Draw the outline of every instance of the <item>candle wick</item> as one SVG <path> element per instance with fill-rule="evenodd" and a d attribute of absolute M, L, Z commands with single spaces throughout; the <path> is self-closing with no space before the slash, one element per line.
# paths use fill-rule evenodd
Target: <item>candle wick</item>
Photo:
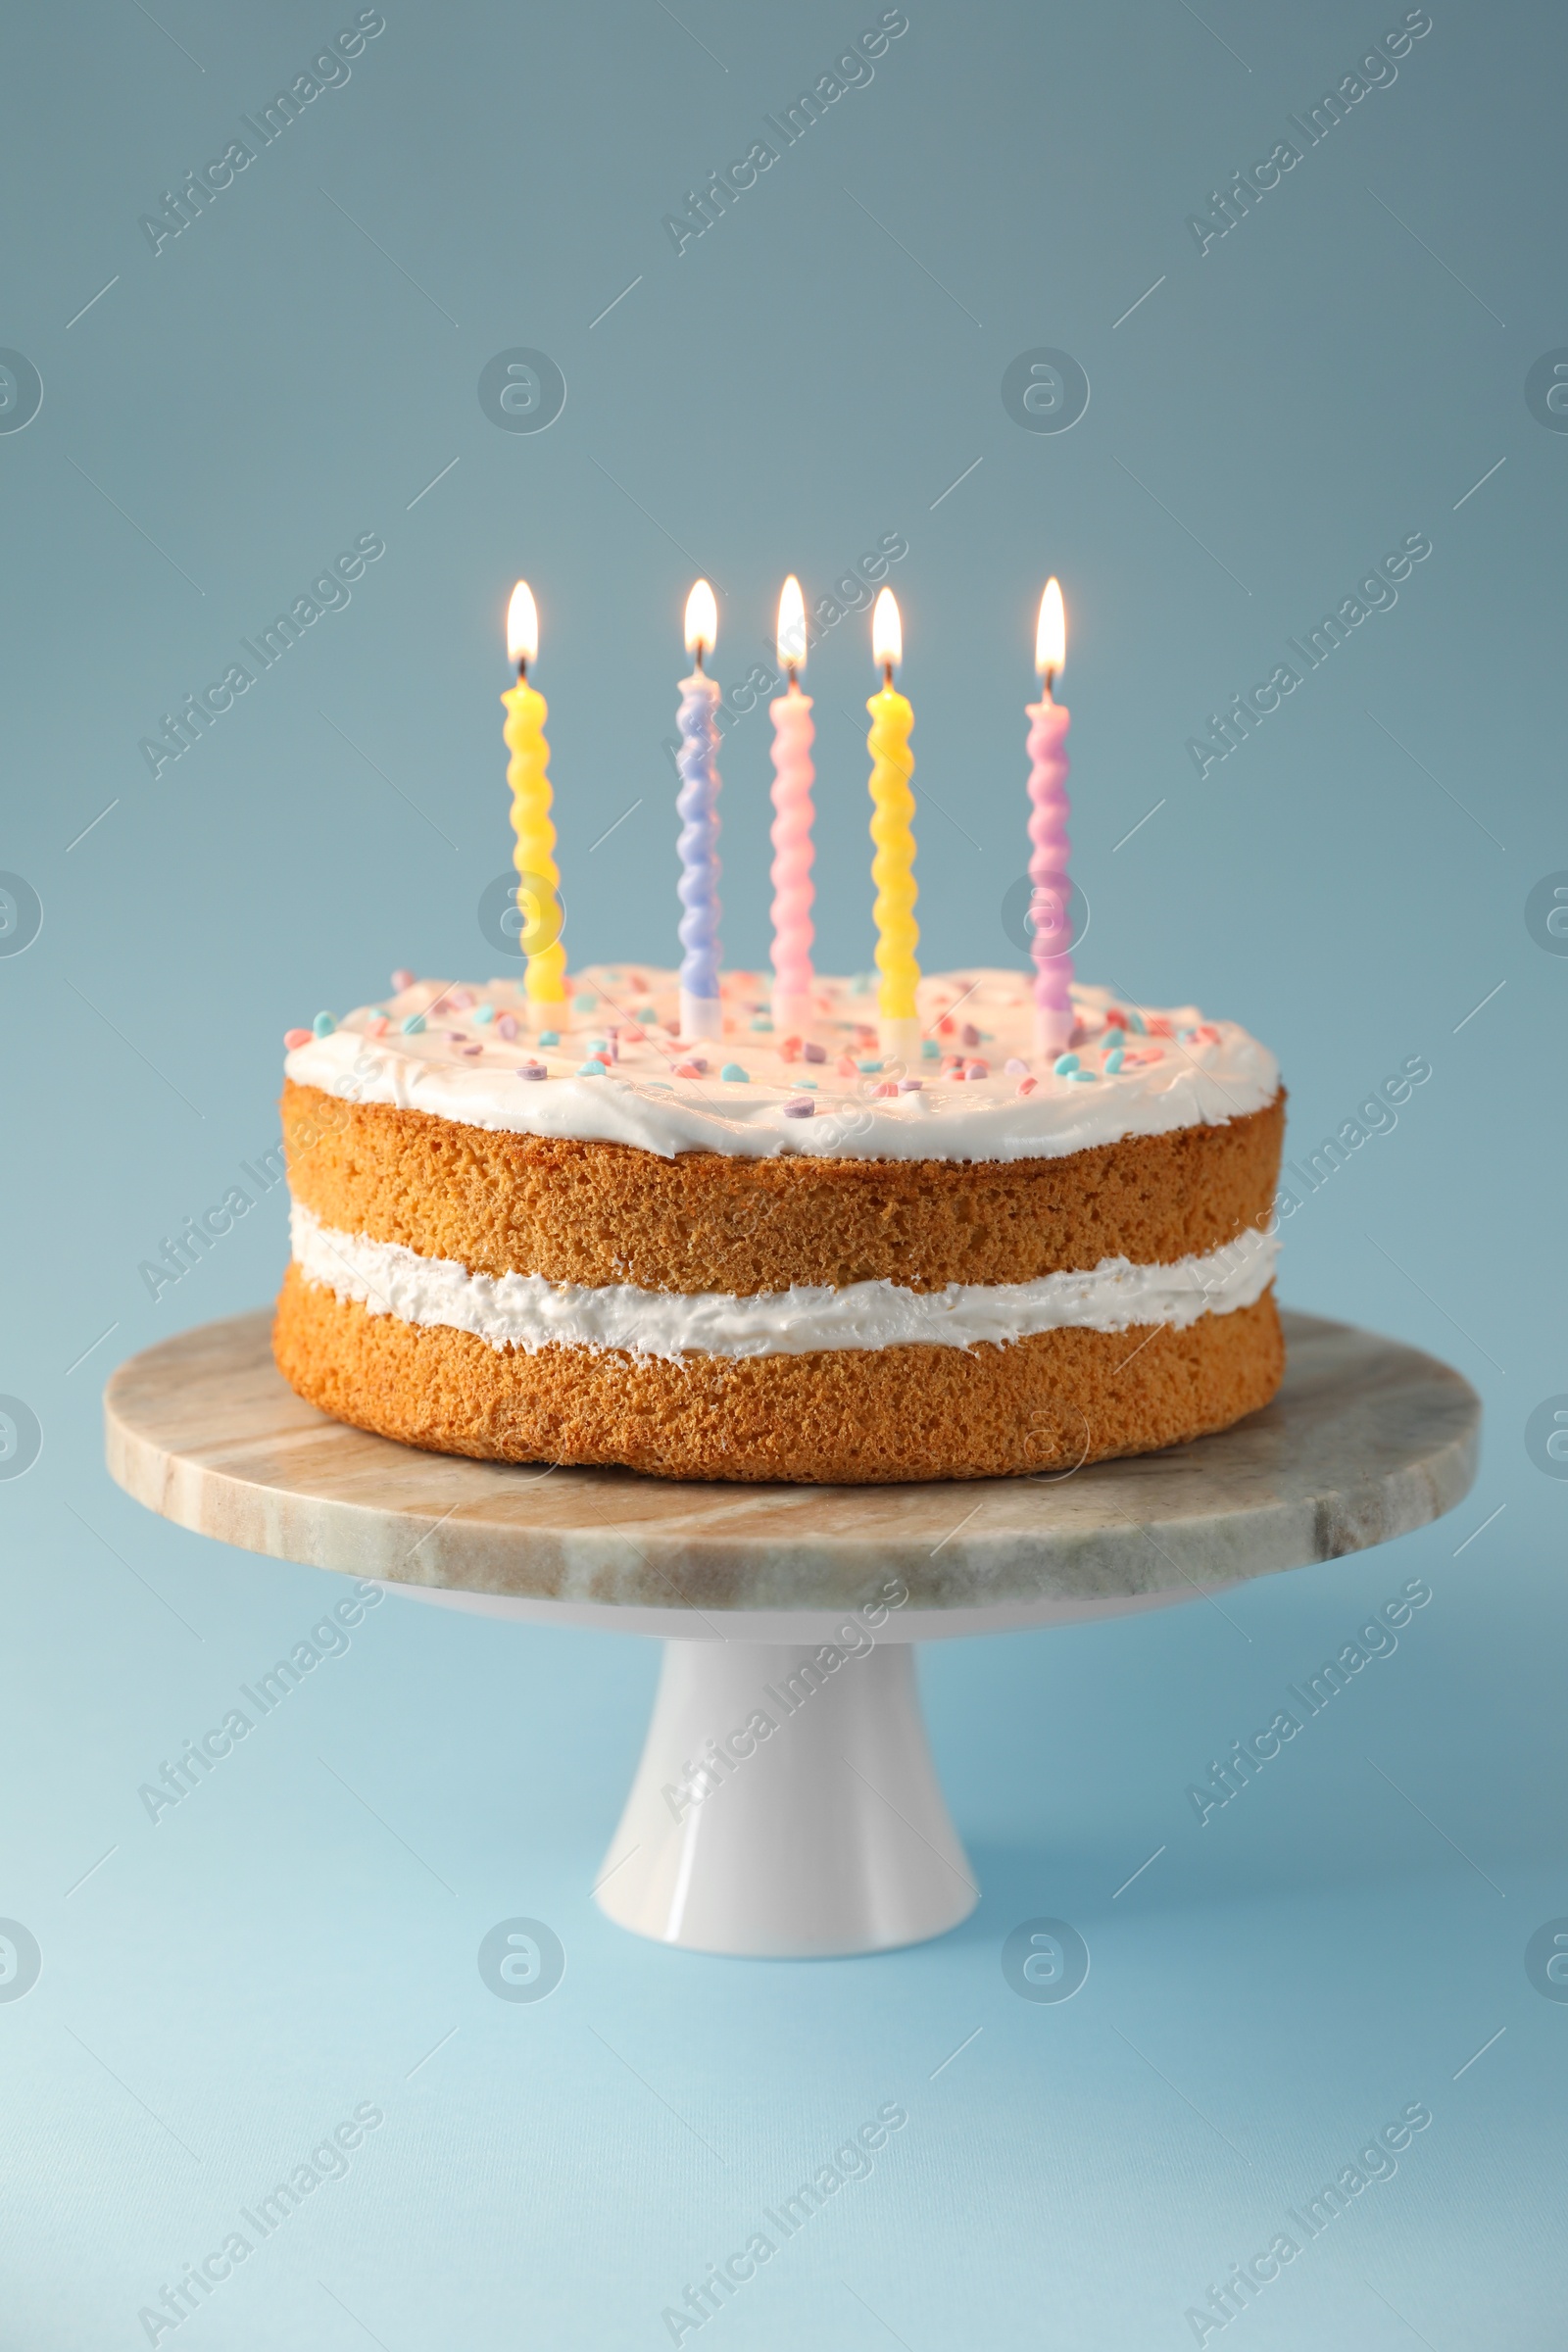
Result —
<path fill-rule="evenodd" d="M 792 692 L 796 689 L 798 681 L 798 674 L 796 664 L 786 664 L 786 676 L 788 686 Z"/>
<path fill-rule="evenodd" d="M 1044 700 L 1049 704 L 1054 702 L 1054 687 L 1057 673 L 1054 668 L 1048 667 L 1043 674 Z"/>
<path fill-rule="evenodd" d="M 695 650 L 695 670 L 698 675 L 704 675 L 704 648 L 700 639 Z"/>
<path fill-rule="evenodd" d="M 883 662 L 884 690 L 891 692 L 893 688 L 894 665 L 891 661 Z"/>
<path fill-rule="evenodd" d="M 519 657 L 517 663 L 517 675 L 519 682 L 525 682 L 527 674 L 527 661 L 525 657 Z"/>

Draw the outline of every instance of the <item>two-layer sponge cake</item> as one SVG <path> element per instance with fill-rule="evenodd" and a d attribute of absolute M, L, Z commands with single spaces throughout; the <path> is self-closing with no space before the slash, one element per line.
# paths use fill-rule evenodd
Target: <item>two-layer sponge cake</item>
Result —
<path fill-rule="evenodd" d="M 295 1255 L 277 1307 L 275 1357 L 297 1392 L 336 1418 L 426 1448 L 514 1461 L 616 1464 L 674 1479 L 859 1483 L 1054 1472 L 1215 1432 L 1269 1401 L 1284 1370 L 1269 1237 L 1285 1102 L 1274 1057 L 1242 1029 L 1184 1008 L 1159 1013 L 1076 989 L 1073 1049 L 1055 1059 L 1034 1057 L 1029 979 L 992 970 L 921 983 L 922 1060 L 908 1068 L 880 1062 L 870 981 L 819 981 L 809 1034 L 775 1037 L 757 976 L 725 975 L 723 1046 L 679 1046 L 674 974 L 597 966 L 571 980 L 559 1030 L 541 1032 L 516 984 L 415 984 L 292 1048 L 283 1102 Z"/>

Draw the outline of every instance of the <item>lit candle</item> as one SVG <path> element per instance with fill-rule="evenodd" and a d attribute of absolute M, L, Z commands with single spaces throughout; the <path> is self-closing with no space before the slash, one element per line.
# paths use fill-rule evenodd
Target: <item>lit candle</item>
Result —
<path fill-rule="evenodd" d="M 811 700 L 799 690 L 798 671 L 806 662 L 806 616 L 800 584 L 792 573 L 781 592 L 778 620 L 778 662 L 787 678 L 787 692 L 769 704 L 775 731 L 771 754 L 775 774 L 771 795 L 775 814 L 770 837 L 775 854 L 770 875 L 773 887 L 772 1011 L 776 1033 L 804 1032 L 812 1022 L 812 866 L 813 784 Z"/>
<path fill-rule="evenodd" d="M 678 843 L 682 870 L 677 892 L 686 910 L 678 927 L 685 954 L 680 968 L 680 1034 L 683 1040 L 721 1040 L 720 964 L 717 836 L 719 828 L 716 804 L 720 780 L 716 768 L 717 731 L 714 714 L 720 696 L 719 685 L 705 674 L 702 662 L 716 643 L 716 605 L 710 585 L 704 578 L 694 585 L 685 608 L 685 647 L 694 657 L 694 672 L 682 681 L 678 725 L 681 738 L 677 766 L 681 781 L 676 807 L 683 821 Z"/>
<path fill-rule="evenodd" d="M 565 951 L 560 942 L 564 919 L 559 898 L 560 875 L 554 855 L 557 835 L 550 813 L 553 796 L 548 776 L 549 747 L 543 731 L 548 712 L 547 701 L 527 682 L 527 665 L 537 656 L 538 626 L 536 604 L 527 583 L 519 580 L 512 593 L 507 615 L 508 656 L 516 665 L 518 684 L 501 696 L 507 714 L 503 735 L 511 754 L 507 777 L 513 793 L 512 820 L 515 838 L 514 860 L 519 877 L 516 899 L 521 924 L 520 943 L 527 956 L 525 991 L 529 1006 L 552 1006 L 564 1001 Z"/>
<path fill-rule="evenodd" d="M 869 784 L 874 809 L 869 831 L 876 846 L 871 874 L 878 891 L 873 910 L 878 936 L 875 957 L 880 973 L 879 1006 L 882 1053 L 911 1063 L 919 1059 L 919 1026 L 916 1006 L 918 927 L 913 914 L 917 892 L 912 870 L 915 852 L 912 824 L 915 804 L 909 782 L 914 762 L 907 743 L 912 724 L 912 707 L 893 686 L 894 667 L 902 661 L 902 625 L 893 591 L 884 587 L 877 597 L 872 619 L 873 660 L 882 665 L 884 685 L 866 704 L 872 722 L 867 742 L 873 764 Z"/>
<path fill-rule="evenodd" d="M 1059 583 L 1052 576 L 1041 600 L 1035 664 L 1043 679 L 1042 701 L 1028 707 L 1031 814 L 1029 820 L 1032 937 L 1031 952 L 1035 967 L 1034 1004 L 1034 1043 L 1037 1055 L 1058 1054 L 1069 1045 L 1074 1023 L 1070 992 L 1073 968 L 1069 953 L 1068 800 L 1064 787 L 1070 769 L 1064 747 L 1070 713 L 1053 701 L 1053 686 L 1065 662 L 1065 621 Z"/>

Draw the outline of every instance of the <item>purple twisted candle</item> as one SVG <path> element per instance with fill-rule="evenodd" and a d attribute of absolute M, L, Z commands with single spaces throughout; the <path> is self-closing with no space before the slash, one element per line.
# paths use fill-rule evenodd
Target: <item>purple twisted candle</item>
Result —
<path fill-rule="evenodd" d="M 1074 1020 L 1070 994 L 1073 966 L 1069 952 L 1068 799 L 1064 787 L 1070 769 L 1064 747 L 1070 713 L 1052 700 L 1049 673 L 1040 703 L 1026 707 L 1031 723 L 1027 746 L 1031 763 L 1029 823 L 1032 936 L 1031 951 L 1034 963 L 1035 1048 L 1037 1054 L 1059 1054 L 1069 1044 Z"/>
<path fill-rule="evenodd" d="M 676 806 L 683 822 L 678 841 L 682 870 L 677 892 L 686 910 L 677 929 L 685 952 L 680 968 L 680 1025 L 683 1038 L 718 1040 L 722 1034 L 719 980 L 720 963 L 717 838 L 719 826 L 716 805 L 720 781 L 716 767 L 717 732 L 714 715 L 721 689 L 699 668 L 682 682 L 678 725 L 682 742 L 676 763 L 681 780 Z"/>

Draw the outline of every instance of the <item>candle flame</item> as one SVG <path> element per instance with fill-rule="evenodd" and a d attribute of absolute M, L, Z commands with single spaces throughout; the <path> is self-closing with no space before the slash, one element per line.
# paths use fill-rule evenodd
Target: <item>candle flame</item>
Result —
<path fill-rule="evenodd" d="M 538 616 L 534 597 L 526 581 L 518 580 L 513 590 L 508 609 L 506 626 L 508 657 L 512 662 L 530 662 L 536 658 L 538 649 Z"/>
<path fill-rule="evenodd" d="M 716 642 L 716 605 L 713 591 L 706 579 L 700 579 L 692 588 L 685 607 L 684 639 L 686 651 L 695 655 L 711 654 Z"/>
<path fill-rule="evenodd" d="M 806 615 L 803 593 L 797 577 L 791 573 L 784 584 L 779 601 L 777 638 L 779 666 L 788 672 L 804 667 L 807 655 Z"/>
<path fill-rule="evenodd" d="M 873 660 L 880 665 L 899 665 L 903 657 L 902 622 L 896 598 L 890 588 L 883 587 L 877 597 L 872 615 L 872 642 Z"/>
<path fill-rule="evenodd" d="M 1054 676 L 1065 666 L 1065 615 L 1059 581 L 1053 575 L 1047 583 L 1041 603 L 1037 634 L 1036 668 L 1043 675 Z"/>

